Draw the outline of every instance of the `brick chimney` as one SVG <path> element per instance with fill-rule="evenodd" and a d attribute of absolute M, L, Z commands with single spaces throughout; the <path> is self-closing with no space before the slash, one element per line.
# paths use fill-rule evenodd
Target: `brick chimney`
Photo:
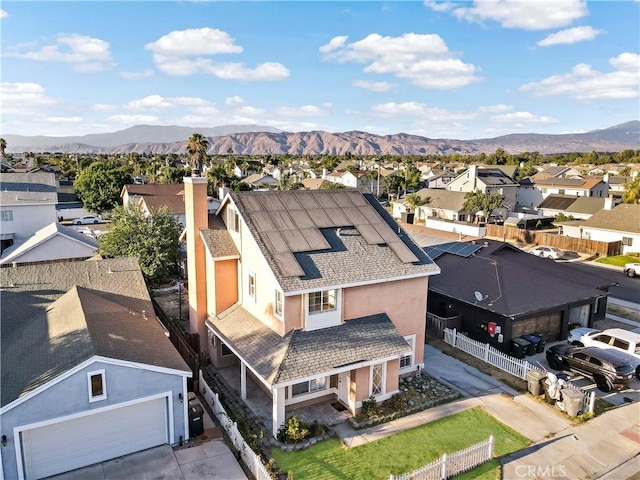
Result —
<path fill-rule="evenodd" d="M 205 325 L 205 320 L 207 315 L 206 290 L 206 270 L 205 247 L 199 231 L 208 226 L 207 178 L 201 177 L 184 177 L 184 189 L 186 228 L 187 252 L 187 261 L 189 304 L 189 333 L 198 333 L 200 337 L 200 351 L 207 351 L 207 333 Z"/>

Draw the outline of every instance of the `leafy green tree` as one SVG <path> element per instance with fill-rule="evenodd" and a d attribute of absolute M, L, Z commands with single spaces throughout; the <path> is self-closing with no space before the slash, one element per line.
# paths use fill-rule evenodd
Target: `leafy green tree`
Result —
<path fill-rule="evenodd" d="M 502 206 L 503 204 L 503 199 L 498 191 L 492 191 L 486 194 L 478 190 L 466 193 L 464 199 L 463 208 L 473 214 L 479 213 L 480 215 L 475 219 L 479 220 L 481 218 L 486 220 L 493 210 Z"/>
<path fill-rule="evenodd" d="M 409 210 L 414 212 L 418 212 L 418 219 L 420 219 L 418 208 L 419 207 L 430 203 L 431 201 L 430 197 L 422 198 L 418 193 L 414 193 L 405 197 L 405 203 L 409 209 Z"/>
<path fill-rule="evenodd" d="M 321 184 L 320 189 L 323 190 L 342 189 L 347 188 L 342 183 L 326 181 L 325 181 Z"/>
<path fill-rule="evenodd" d="M 186 145 L 186 149 L 191 161 L 191 169 L 193 175 L 200 175 L 204 160 L 207 156 L 208 140 L 202 135 L 198 133 L 194 133 L 188 139 Z"/>
<path fill-rule="evenodd" d="M 180 259 L 180 247 L 179 238 L 182 228 L 175 215 L 169 214 L 166 207 L 152 211 L 150 215 L 145 216 L 144 212 L 137 206 L 130 205 L 126 208 L 118 205 L 112 212 L 110 230 L 99 237 L 99 253 L 106 256 L 120 257 L 129 256 L 137 257 L 145 279 L 152 284 L 158 284 L 165 277 L 177 271 Z"/>
<path fill-rule="evenodd" d="M 527 162 L 517 168 L 514 180 L 517 181 L 522 180 L 522 179 L 536 174 L 537 170 L 531 163 Z"/>
<path fill-rule="evenodd" d="M 622 197 L 622 202 L 630 204 L 640 204 L 640 175 L 638 175 L 631 181 L 626 183 L 624 191 Z"/>
<path fill-rule="evenodd" d="M 124 185 L 132 181 L 131 177 L 111 162 L 103 162 L 99 161 L 93 163 L 80 172 L 73 184 L 74 188 L 84 207 L 88 210 L 100 214 L 106 211 L 110 210 L 118 204 L 120 199 L 120 194 Z"/>
<path fill-rule="evenodd" d="M 283 173 L 280 177 L 276 186 L 275 185 L 275 189 L 280 191 L 293 190 L 298 190 L 303 188 L 303 184 L 297 181 L 295 177 L 288 173 Z"/>
<path fill-rule="evenodd" d="M 0 157 L 4 158 L 7 145 L 6 141 L 4 138 L 0 138 Z"/>

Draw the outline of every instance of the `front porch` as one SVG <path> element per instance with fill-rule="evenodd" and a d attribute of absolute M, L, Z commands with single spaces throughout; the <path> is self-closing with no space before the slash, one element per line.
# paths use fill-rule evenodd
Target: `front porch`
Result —
<path fill-rule="evenodd" d="M 218 369 L 211 365 L 205 368 L 213 369 L 224 381 L 235 395 L 238 401 L 243 401 L 253 414 L 260 419 L 268 431 L 273 431 L 273 402 L 271 397 L 265 392 L 260 387 L 249 374 L 246 379 L 246 399 L 241 400 L 241 366 L 237 365 Z M 292 405 L 285 408 L 285 416 L 287 417 L 294 414 L 303 421 L 310 423 L 316 420 L 321 424 L 328 425 L 334 425 L 344 422 L 353 415 L 347 410 L 339 411 L 331 405 L 338 402 L 336 394 L 334 399 L 326 402 L 303 406 Z"/>

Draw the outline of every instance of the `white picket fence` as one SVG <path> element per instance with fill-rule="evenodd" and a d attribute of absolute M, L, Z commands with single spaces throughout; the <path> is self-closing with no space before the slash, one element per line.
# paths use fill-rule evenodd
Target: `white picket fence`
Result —
<path fill-rule="evenodd" d="M 256 480 L 271 480 L 272 477 L 262 461 L 261 457 L 253 451 L 245 441 L 238 429 L 236 423 L 228 415 L 220 402 L 217 394 L 209 386 L 203 378 L 202 372 L 199 373 L 199 382 L 204 399 L 211 408 L 216 417 L 227 433 L 234 447 L 240 454 L 244 463 L 249 469 Z"/>
<path fill-rule="evenodd" d="M 494 438 L 492 434 L 487 440 L 462 450 L 449 454 L 444 454 L 438 459 L 421 468 L 410 473 L 399 475 L 390 475 L 389 480 L 445 480 L 459 474 L 470 470 L 492 459 L 493 456 Z"/>

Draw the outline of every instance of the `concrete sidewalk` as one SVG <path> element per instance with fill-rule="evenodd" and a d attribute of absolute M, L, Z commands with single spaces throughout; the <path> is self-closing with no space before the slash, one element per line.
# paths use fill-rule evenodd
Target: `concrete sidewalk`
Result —
<path fill-rule="evenodd" d="M 355 430 L 346 422 L 335 427 L 339 437 L 347 447 L 354 447 L 475 407 L 480 406 L 497 419 L 534 442 L 531 446 L 502 459 L 504 479 L 540 479 L 549 478 L 592 479 L 604 477 L 618 480 L 629 476 L 616 476 L 640 470 L 635 458 L 640 452 L 640 406 L 636 403 L 620 407 L 576 427 L 569 419 L 553 407 L 535 400 L 510 388 L 494 378 L 426 344 L 425 349 L 425 371 L 431 376 L 461 392 L 463 399 L 439 406 L 367 429 Z"/>

